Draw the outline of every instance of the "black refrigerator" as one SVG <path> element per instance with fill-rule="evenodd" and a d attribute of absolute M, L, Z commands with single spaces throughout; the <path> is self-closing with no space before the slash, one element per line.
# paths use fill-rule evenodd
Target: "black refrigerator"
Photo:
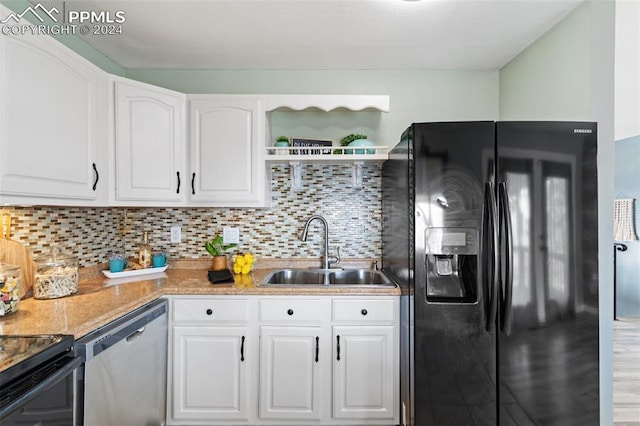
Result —
<path fill-rule="evenodd" d="M 382 168 L 382 266 L 384 273 L 401 287 L 401 425 L 427 426 L 432 425 L 599 425 L 599 368 L 597 228 L 597 124 L 584 122 L 478 122 L 413 123 L 404 133 Z"/>

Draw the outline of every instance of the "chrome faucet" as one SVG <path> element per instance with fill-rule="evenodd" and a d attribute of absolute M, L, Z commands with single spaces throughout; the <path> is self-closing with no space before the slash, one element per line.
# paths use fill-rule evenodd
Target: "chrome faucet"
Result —
<path fill-rule="evenodd" d="M 321 222 L 324 229 L 324 248 L 323 265 L 323 269 L 330 269 L 330 264 L 336 264 L 340 263 L 339 247 L 338 250 L 338 255 L 333 262 L 329 261 L 329 233 L 328 224 L 326 220 L 323 216 L 319 215 L 312 215 L 307 221 L 304 227 L 303 232 L 301 236 L 301 241 L 307 241 L 309 226 L 312 221 L 317 219 Z"/>

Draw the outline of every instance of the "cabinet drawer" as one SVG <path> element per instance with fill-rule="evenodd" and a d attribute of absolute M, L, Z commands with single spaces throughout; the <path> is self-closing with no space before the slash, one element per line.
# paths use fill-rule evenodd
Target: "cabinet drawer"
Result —
<path fill-rule="evenodd" d="M 396 317 L 395 301 L 387 299 L 383 300 L 375 299 L 353 299 L 349 300 L 333 300 L 332 317 L 333 321 L 364 321 L 368 322 L 377 321 L 394 321 Z"/>
<path fill-rule="evenodd" d="M 173 301 L 172 309 L 173 313 L 173 321 L 221 322 L 233 322 L 248 323 L 249 319 L 249 299 L 235 299 L 226 297 L 222 299 L 177 299 Z"/>
<path fill-rule="evenodd" d="M 261 321 L 320 321 L 322 318 L 322 301 L 319 299 L 279 299 L 275 300 L 261 300 L 259 309 Z"/>

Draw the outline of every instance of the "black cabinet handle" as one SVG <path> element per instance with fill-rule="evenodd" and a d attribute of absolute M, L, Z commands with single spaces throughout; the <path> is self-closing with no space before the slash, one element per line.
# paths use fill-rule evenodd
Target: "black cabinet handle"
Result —
<path fill-rule="evenodd" d="M 317 363 L 319 360 L 319 338 L 317 335 L 315 339 L 316 340 L 315 357 L 315 362 Z"/>
<path fill-rule="evenodd" d="M 365 316 L 369 313 L 368 312 L 367 309 L 362 309 L 361 312 L 362 315 Z"/>
<path fill-rule="evenodd" d="M 241 357 L 241 362 L 244 362 L 244 350 L 245 336 L 242 336 L 241 339 L 241 351 L 240 349 Z"/>
<path fill-rule="evenodd" d="M 290 316 L 294 314 L 294 310 L 292 309 L 288 309 L 287 312 L 288 315 Z"/>
<path fill-rule="evenodd" d="M 176 172 L 177 176 L 177 188 L 176 193 L 179 194 L 180 192 L 181 181 L 180 176 L 180 171 Z"/>
<path fill-rule="evenodd" d="M 206 310 L 206 314 L 210 316 L 211 315 L 213 314 L 213 310 L 209 308 L 209 309 Z"/>
<path fill-rule="evenodd" d="M 97 186 L 99 179 L 99 175 L 96 164 L 94 163 L 92 163 L 92 167 L 94 171 L 95 177 L 95 179 L 92 187 L 93 191 L 96 191 Z"/>
<path fill-rule="evenodd" d="M 340 361 L 340 336 L 338 335 L 336 336 L 337 340 L 337 356 L 336 360 L 339 361 Z"/>
<path fill-rule="evenodd" d="M 191 183 L 192 189 L 192 195 L 195 195 L 195 181 L 196 173 L 194 172 L 193 171 Z"/>

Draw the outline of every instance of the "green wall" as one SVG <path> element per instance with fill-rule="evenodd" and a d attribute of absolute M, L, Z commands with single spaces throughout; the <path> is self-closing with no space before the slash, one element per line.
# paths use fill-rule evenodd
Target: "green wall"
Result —
<path fill-rule="evenodd" d="M 500 91 L 499 100 L 500 120 L 591 120 L 591 65 L 590 12 L 589 3 L 585 3 L 526 49 L 500 70 L 499 85 Z"/>
<path fill-rule="evenodd" d="M 498 112 L 498 71 L 470 71 L 398 70 L 393 71 L 375 70 L 318 70 L 314 71 L 264 70 L 129 70 L 125 71 L 127 77 L 185 93 L 225 93 L 229 94 L 266 93 L 299 94 L 364 94 L 375 95 L 382 94 L 390 96 L 390 112 L 381 114 L 376 143 L 389 146 L 395 145 L 404 129 L 413 122 L 427 121 L 478 120 L 496 120 Z M 309 138 L 317 135 L 290 135 Z"/>
<path fill-rule="evenodd" d="M 316 71 L 272 70 L 168 70 L 124 69 L 76 36 L 62 35 L 54 38 L 107 72 L 164 87 L 185 93 L 225 93 L 360 94 L 383 94 L 391 96 L 391 111 L 372 118 L 365 116 L 367 128 L 373 119 L 376 130 L 370 137 L 378 144 L 390 146 L 395 145 L 404 129 L 413 122 L 425 121 L 480 120 L 494 120 L 498 118 L 498 70 L 471 71 L 403 70 L 392 71 L 374 70 L 320 70 Z M 334 140 L 360 127 L 349 129 L 349 114 L 334 113 L 334 117 L 345 124 L 326 135 Z M 20 13 L 30 4 L 25 0 L 0 0 L 5 5 L 15 12 Z M 291 127 L 292 120 L 285 115 L 278 118 L 278 123 Z M 311 118 L 312 125 L 305 128 L 322 127 L 323 121 Z M 302 137 L 322 137 L 312 133 L 308 135 L 290 135 Z M 280 132 L 275 125 L 274 132 Z"/>

